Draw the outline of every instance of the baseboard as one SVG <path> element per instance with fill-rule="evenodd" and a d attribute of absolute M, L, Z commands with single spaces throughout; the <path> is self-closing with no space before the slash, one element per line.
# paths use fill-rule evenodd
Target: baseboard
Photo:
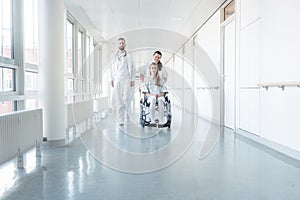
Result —
<path fill-rule="evenodd" d="M 235 132 L 240 135 L 252 140 L 273 150 L 284 155 L 289 157 L 298 161 L 300 161 L 300 151 L 298 151 L 294 149 L 288 147 L 277 143 L 261 137 L 246 131 L 241 129 L 237 129 Z"/>
<path fill-rule="evenodd" d="M 51 140 L 45 141 L 41 143 L 41 148 L 53 148 L 65 146 L 65 139 L 60 139 L 62 140 Z"/>

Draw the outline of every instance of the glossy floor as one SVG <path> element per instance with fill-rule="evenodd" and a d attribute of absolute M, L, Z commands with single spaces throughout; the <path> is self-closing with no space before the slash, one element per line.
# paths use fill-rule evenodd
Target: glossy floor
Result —
<path fill-rule="evenodd" d="M 184 118 L 188 118 L 188 123 L 179 125 L 174 120 L 171 129 L 145 128 L 140 128 L 137 123 L 129 123 L 122 127 L 114 126 L 113 120 L 108 116 L 96 123 L 87 131 L 83 133 L 66 146 L 57 148 L 42 148 L 42 158 L 34 158 L 34 151 L 28 152 L 25 169 L 21 170 L 15 169 L 15 163 L 11 161 L 2 165 L 0 169 L 0 199 L 56 200 L 63 199 L 145 200 L 168 199 L 192 200 L 201 199 L 232 199 L 253 200 L 300 199 L 300 163 L 238 135 L 227 129 L 223 130 L 197 118 L 188 112 Z"/>

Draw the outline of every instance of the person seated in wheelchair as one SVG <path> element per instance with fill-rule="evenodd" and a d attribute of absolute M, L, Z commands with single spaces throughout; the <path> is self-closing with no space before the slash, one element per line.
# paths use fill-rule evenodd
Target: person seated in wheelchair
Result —
<path fill-rule="evenodd" d="M 150 75 L 148 75 L 145 79 L 144 84 L 141 89 L 141 92 L 145 94 L 145 99 L 144 99 L 147 103 L 149 105 L 150 115 L 149 123 L 157 123 L 157 118 L 155 117 L 156 111 L 157 106 L 158 108 L 158 120 L 159 124 L 163 124 L 164 110 L 165 95 L 167 91 L 165 87 L 164 86 L 164 81 L 159 75 L 158 70 L 158 66 L 157 64 L 153 62 L 150 66 L 149 71 L 150 69 Z"/>

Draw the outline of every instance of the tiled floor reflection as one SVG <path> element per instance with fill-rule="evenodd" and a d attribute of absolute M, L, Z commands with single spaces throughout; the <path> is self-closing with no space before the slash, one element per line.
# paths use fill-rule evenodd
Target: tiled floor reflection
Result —
<path fill-rule="evenodd" d="M 205 137 L 202 132 L 210 127 L 207 122 L 199 120 L 197 127 L 198 132 L 191 144 L 181 156 L 171 164 L 160 169 L 145 173 L 135 173 L 123 172 L 99 161 L 83 143 L 88 141 L 98 151 L 102 150 L 109 159 L 121 159 L 126 164 L 127 157 L 122 157 L 111 150 L 106 150 L 107 146 L 103 145 L 103 139 L 107 140 L 110 144 L 128 152 L 139 154 L 147 154 L 164 148 L 178 136 L 178 132 L 173 134 L 172 130 L 164 130 L 156 135 L 149 132 L 150 138 L 139 138 L 131 135 L 125 134 L 114 127 L 105 127 L 101 129 L 102 133 L 98 132 L 96 126 L 88 132 L 82 134 L 82 139 L 76 138 L 66 147 L 42 149 L 42 158 L 35 158 L 33 153 L 28 156 L 24 170 L 17 170 L 12 162 L 4 163 L 0 169 L 0 199 L 11 200 L 25 199 L 30 200 L 54 200 L 77 199 L 130 200 L 183 199 L 187 200 L 200 199 L 218 199 L 222 200 L 245 199 L 277 200 L 281 199 L 298 200 L 300 196 L 300 168 L 298 162 L 270 151 L 264 147 L 235 134 L 226 129 L 209 155 L 203 159 L 199 159 L 199 154 Z M 148 163 L 132 163 L 131 165 L 152 165 Z M 169 158 L 176 149 L 172 149 L 168 153 Z M 180 148 L 180 141 L 174 146 Z M 102 121 L 101 127 L 108 122 Z M 191 130 L 185 128 L 188 135 Z M 141 131 L 137 127 L 135 131 Z"/>

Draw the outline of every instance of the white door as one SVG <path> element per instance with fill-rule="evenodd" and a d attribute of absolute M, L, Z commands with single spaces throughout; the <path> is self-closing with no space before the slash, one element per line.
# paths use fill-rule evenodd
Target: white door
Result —
<path fill-rule="evenodd" d="M 235 111 L 235 21 L 233 20 L 224 27 L 224 81 L 224 125 L 229 128 L 234 129 Z"/>

